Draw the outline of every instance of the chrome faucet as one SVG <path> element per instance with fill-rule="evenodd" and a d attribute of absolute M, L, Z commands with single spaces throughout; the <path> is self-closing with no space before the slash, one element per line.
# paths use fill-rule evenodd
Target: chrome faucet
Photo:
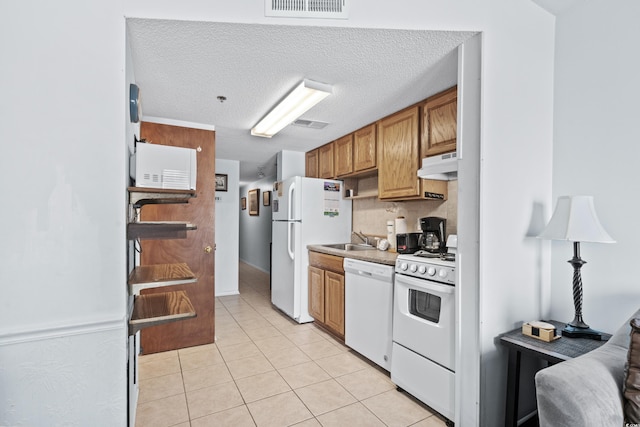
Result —
<path fill-rule="evenodd" d="M 354 234 L 358 237 L 363 241 L 365 245 L 370 245 L 369 240 L 369 238 L 360 231 L 360 232 L 353 231 L 352 234 Z"/>

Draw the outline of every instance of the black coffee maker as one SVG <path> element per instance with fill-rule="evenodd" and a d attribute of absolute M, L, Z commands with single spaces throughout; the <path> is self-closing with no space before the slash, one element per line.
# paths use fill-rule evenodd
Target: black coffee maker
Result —
<path fill-rule="evenodd" d="M 420 219 L 420 225 L 422 232 L 419 241 L 419 247 L 423 250 L 433 253 L 442 253 L 446 252 L 446 219 L 438 217 L 424 217 Z"/>

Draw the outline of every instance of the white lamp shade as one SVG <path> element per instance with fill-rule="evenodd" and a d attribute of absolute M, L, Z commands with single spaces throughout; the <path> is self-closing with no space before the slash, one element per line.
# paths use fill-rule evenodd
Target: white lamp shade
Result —
<path fill-rule="evenodd" d="M 592 196 L 563 196 L 558 198 L 555 210 L 550 221 L 542 232 L 538 237 L 545 239 L 558 240 L 566 240 L 576 242 L 586 242 L 613 243 L 615 242 L 602 226 L 595 212 Z"/>

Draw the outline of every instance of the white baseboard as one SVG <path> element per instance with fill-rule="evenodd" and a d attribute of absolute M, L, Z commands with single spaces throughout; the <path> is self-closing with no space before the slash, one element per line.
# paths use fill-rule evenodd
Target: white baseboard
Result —
<path fill-rule="evenodd" d="M 235 290 L 234 291 L 230 291 L 226 292 L 216 293 L 215 296 L 216 298 L 219 297 L 225 296 L 238 295 L 240 294 L 239 291 Z"/>

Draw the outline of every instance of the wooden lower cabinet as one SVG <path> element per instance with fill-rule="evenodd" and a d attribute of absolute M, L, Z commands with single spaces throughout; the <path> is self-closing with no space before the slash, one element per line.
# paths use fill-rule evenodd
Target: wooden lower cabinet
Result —
<path fill-rule="evenodd" d="M 343 262 L 343 258 L 332 255 L 311 252 L 309 253 L 308 284 L 309 288 L 308 292 L 309 298 L 308 305 L 309 313 L 317 323 L 344 340 L 345 324 L 344 303 L 345 295 Z"/>
<path fill-rule="evenodd" d="M 308 271 L 309 300 L 308 305 L 309 314 L 318 322 L 324 323 L 325 319 L 325 272 L 320 268 L 309 266 Z"/>
<path fill-rule="evenodd" d="M 325 271 L 325 325 L 337 333 L 340 337 L 344 338 L 345 328 L 345 275 L 329 271 Z"/>

